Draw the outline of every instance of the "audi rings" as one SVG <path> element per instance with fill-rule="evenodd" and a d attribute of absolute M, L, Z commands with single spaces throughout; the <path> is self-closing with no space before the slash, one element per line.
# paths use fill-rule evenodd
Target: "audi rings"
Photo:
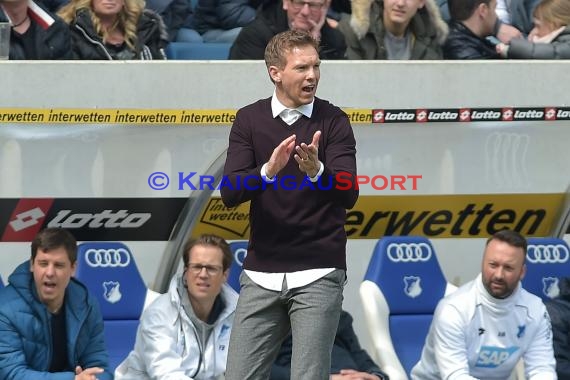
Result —
<path fill-rule="evenodd" d="M 423 243 L 392 243 L 388 245 L 387 250 L 387 255 L 389 259 L 393 262 L 426 262 L 431 258 L 432 254 L 432 249 L 430 245 L 422 242 Z"/>
<path fill-rule="evenodd" d="M 103 268 L 112 267 L 125 267 L 129 265 L 131 259 L 129 253 L 126 249 L 122 248 L 114 249 L 92 249 L 87 250 L 85 254 L 85 260 L 87 264 L 91 267 L 99 267 Z"/>
<path fill-rule="evenodd" d="M 562 244 L 550 245 L 529 245 L 527 249 L 527 259 L 530 263 L 537 264 L 547 264 L 564 263 L 568 261 L 570 257 L 570 253 L 568 247 Z"/>

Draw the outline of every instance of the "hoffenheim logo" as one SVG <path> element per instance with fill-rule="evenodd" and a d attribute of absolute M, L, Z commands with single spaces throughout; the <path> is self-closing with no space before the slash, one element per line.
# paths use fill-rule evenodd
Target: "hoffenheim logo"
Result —
<path fill-rule="evenodd" d="M 422 292 L 422 289 L 420 284 L 421 278 L 417 276 L 405 276 L 403 280 L 404 280 L 405 285 L 404 290 L 405 294 L 409 297 L 414 298 L 418 297 Z"/>
<path fill-rule="evenodd" d="M 113 304 L 119 301 L 122 297 L 122 295 L 120 291 L 120 283 L 117 281 L 105 281 L 104 283 L 103 281 L 104 293 L 104 297 L 106 301 Z"/>
<path fill-rule="evenodd" d="M 557 277 L 546 277 L 542 279 L 543 283 L 543 293 L 548 297 L 552 299 L 558 296 L 560 292 L 559 285 L 558 286 L 559 280 Z"/>

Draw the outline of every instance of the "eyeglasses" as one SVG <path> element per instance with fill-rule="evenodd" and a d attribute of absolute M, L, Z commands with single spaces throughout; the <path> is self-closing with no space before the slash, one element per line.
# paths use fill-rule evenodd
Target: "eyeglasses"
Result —
<path fill-rule="evenodd" d="M 295 10 L 299 10 L 303 8 L 306 5 L 308 5 L 310 10 L 312 11 L 316 11 L 320 10 L 325 6 L 325 2 L 321 3 L 317 2 L 312 2 L 301 0 L 290 0 L 290 2 L 292 6 Z"/>
<path fill-rule="evenodd" d="M 197 275 L 201 273 L 202 269 L 206 269 L 207 274 L 211 276 L 215 276 L 221 273 L 224 267 L 220 266 L 209 265 L 197 264 L 189 264 L 189 266 L 188 267 L 192 274 Z"/>

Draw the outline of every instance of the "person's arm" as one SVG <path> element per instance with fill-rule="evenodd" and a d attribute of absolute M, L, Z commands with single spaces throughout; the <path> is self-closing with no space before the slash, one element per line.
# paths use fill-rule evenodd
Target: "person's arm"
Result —
<path fill-rule="evenodd" d="M 518 59 L 570 59 L 570 42 L 560 42 L 554 41 L 551 43 L 537 43 L 531 42 L 525 39 L 513 39 L 510 44 L 506 55 L 507 58 Z"/>
<path fill-rule="evenodd" d="M 322 183 L 332 183 L 332 190 L 319 190 L 334 203 L 338 204 L 346 209 L 351 209 L 357 201 L 359 193 L 356 184 L 356 143 L 350 123 L 347 115 L 343 113 L 342 115 L 332 118 L 331 122 L 334 126 L 327 131 L 323 131 L 319 149 L 324 149 L 324 171 L 321 177 Z"/>
<path fill-rule="evenodd" d="M 242 27 L 248 24 L 254 20 L 256 13 L 255 9 L 249 5 L 249 0 L 220 0 L 216 10 L 220 24 L 220 28 L 228 30 L 238 27 Z"/>
<path fill-rule="evenodd" d="M 570 304 L 568 301 L 558 300 L 552 300 L 546 304 L 547 309 L 551 319 L 552 330 L 553 334 L 553 346 L 556 363 L 556 369 L 559 379 L 570 379 Z"/>
<path fill-rule="evenodd" d="M 97 375 L 98 380 L 112 380 L 113 376 L 109 370 L 109 356 L 105 344 L 103 319 L 96 299 L 90 298 L 89 310 L 83 329 L 87 330 L 88 339 L 82 352 L 78 352 L 78 363 L 70 363 L 74 367 L 79 366 L 84 370 L 98 367 L 104 369 L 105 372 Z"/>
<path fill-rule="evenodd" d="M 336 339 L 341 340 L 357 367 L 352 369 L 378 376 L 378 378 L 383 379 L 387 378 L 387 376 L 372 359 L 368 353 L 362 348 L 357 337 L 352 324 L 352 317 L 346 312 L 341 313 L 341 319 L 343 327 L 338 329 Z M 342 325 L 339 321 L 339 327 Z"/>
<path fill-rule="evenodd" d="M 186 345 L 186 350 L 197 350 L 197 342 L 187 342 L 180 327 L 180 317 L 176 318 L 177 322 L 173 324 L 174 318 L 168 314 L 173 312 L 171 308 L 165 309 L 163 303 L 157 301 L 147 308 L 142 316 L 137 337 L 136 345 L 141 345 L 135 348 L 140 355 L 146 370 L 150 378 L 154 379 L 169 380 L 173 379 L 180 380 L 192 380 L 179 365 L 182 363 L 182 356 L 177 348 L 182 345 Z M 200 360 L 196 358 L 196 364 Z M 192 345 L 195 347 L 188 347 Z"/>
<path fill-rule="evenodd" d="M 223 179 L 219 186 L 222 200 L 227 207 L 234 207 L 253 198 L 265 190 L 262 182 L 272 181 L 286 165 L 289 160 L 295 146 L 295 135 L 291 135 L 281 142 L 273 151 L 268 162 L 258 165 L 256 161 L 254 146 L 254 138 L 251 126 L 256 121 L 243 116 L 242 112 L 238 111 L 230 132 L 229 143 L 225 165 Z"/>
<path fill-rule="evenodd" d="M 466 327 L 463 322 L 459 311 L 454 307 L 444 303 L 440 303 L 437 308 L 432 322 L 433 334 L 433 346 L 436 362 L 438 368 L 442 379 L 467 380 L 476 380 L 476 378 L 470 376 L 468 363 L 465 331 Z"/>
<path fill-rule="evenodd" d="M 554 358 L 552 335 L 551 325 L 549 316 L 544 305 L 540 303 L 541 310 L 536 314 L 540 316 L 539 324 L 534 337 L 526 352 L 523 354 L 523 358 L 526 378 L 530 380 L 556 380 L 556 375 L 555 370 L 556 362 Z"/>

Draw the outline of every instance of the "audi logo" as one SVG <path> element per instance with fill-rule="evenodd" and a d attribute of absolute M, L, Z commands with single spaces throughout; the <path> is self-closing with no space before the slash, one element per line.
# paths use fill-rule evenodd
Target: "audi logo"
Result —
<path fill-rule="evenodd" d="M 554 245 L 529 245 L 527 249 L 527 259 L 530 263 L 537 264 L 535 263 L 544 264 L 564 263 L 568 261 L 570 257 L 570 253 L 567 246 L 560 244 Z"/>
<path fill-rule="evenodd" d="M 387 248 L 387 255 L 391 262 L 423 262 L 427 261 L 431 258 L 432 254 L 432 250 L 430 246 L 426 243 L 390 243 Z"/>
<path fill-rule="evenodd" d="M 122 248 L 116 249 L 89 249 L 86 251 L 85 258 L 86 263 L 91 267 L 99 267 L 103 268 L 114 267 L 125 267 L 129 265 L 130 261 L 130 257 L 129 253 L 126 249 Z"/>

